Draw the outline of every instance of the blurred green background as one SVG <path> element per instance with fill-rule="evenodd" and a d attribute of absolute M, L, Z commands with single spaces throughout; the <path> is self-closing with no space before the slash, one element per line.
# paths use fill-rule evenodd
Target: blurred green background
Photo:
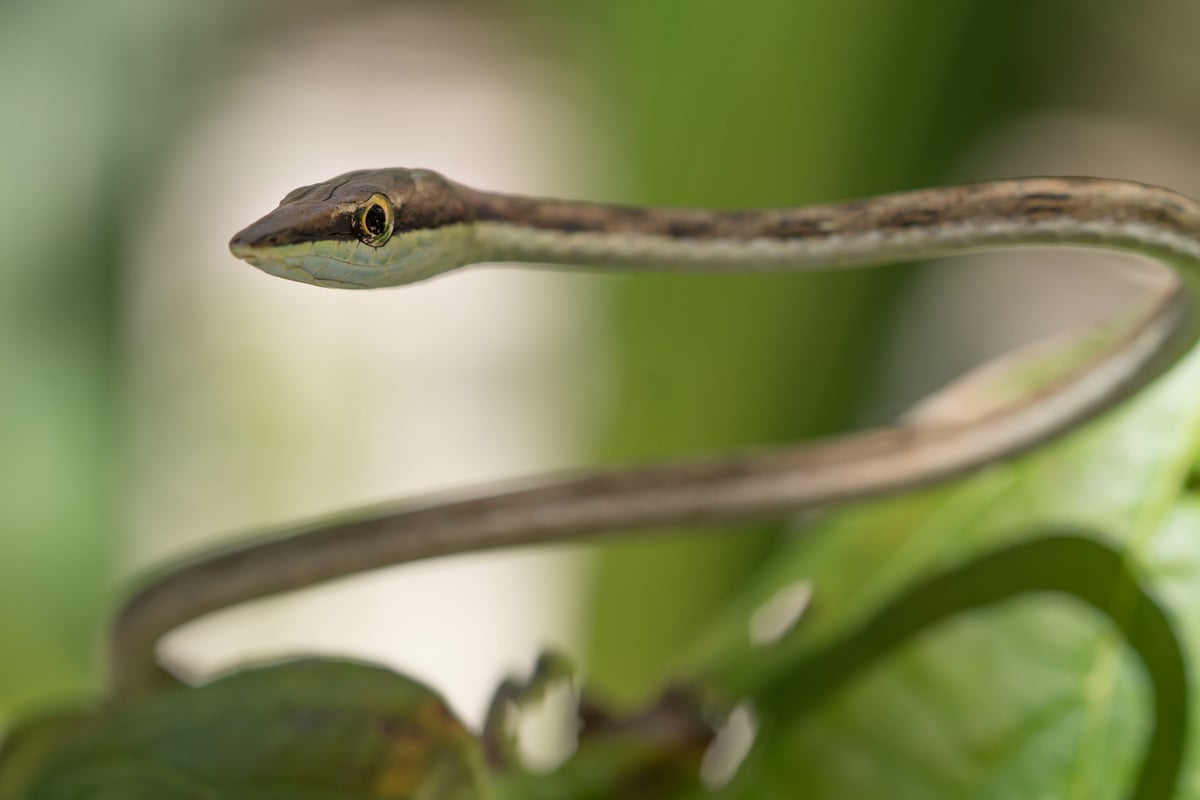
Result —
<path fill-rule="evenodd" d="M 255 462 L 245 469 L 263 482 L 238 481 L 238 497 L 273 498 L 269 511 L 204 518 L 138 511 L 157 501 L 143 477 L 192 457 L 185 443 L 204 439 L 216 450 L 256 445 L 300 460 L 272 393 L 242 425 L 208 430 L 182 416 L 154 423 L 168 411 L 149 389 L 163 370 L 185 398 L 189 381 L 242 387 L 249 397 L 268 379 L 251 361 L 223 372 L 191 360 L 176 331 L 233 337 L 250 349 L 260 330 L 227 328 L 223 317 L 153 311 L 196 287 L 184 268 L 256 281 L 264 294 L 294 292 L 222 260 L 224 238 L 266 207 L 244 180 L 252 164 L 275 199 L 301 183 L 328 177 L 297 138 L 307 126 L 333 125 L 324 145 L 353 161 L 356 147 L 395 148 L 392 164 L 421 166 L 400 142 L 416 127 L 438 132 L 442 103 L 473 104 L 488 122 L 454 130 L 454 148 L 486 151 L 534 188 L 622 201 L 733 206 L 791 205 L 1027 171 L 1073 171 L 1036 160 L 1039 152 L 1105 154 L 1090 170 L 1117 176 L 1179 175 L 1176 188 L 1188 191 L 1194 165 L 1164 159 L 1146 167 L 1146 153 L 1185 152 L 1200 130 L 1195 43 L 1200 8 L 1173 0 L 973 3 L 950 0 L 761 1 L 509 0 L 502 2 L 220 2 L 174 4 L 137 0 L 0 2 L 0 265 L 5 287 L 0 300 L 0 719 L 101 686 L 100 639 L 119 589 L 156 521 L 218 533 L 305 515 Z M 911 269 L 821 276 L 641 276 L 580 283 L 572 292 L 604 295 L 588 312 L 587 340 L 560 357 L 604 352 L 596 387 L 542 402 L 586 405 L 566 463 L 619 463 L 833 433 L 879 409 L 880 370 Z M 592 682 L 622 700 L 643 696 L 739 582 L 773 552 L 779 531 L 765 528 L 695 540 L 676 535 L 603 547 L 579 574 L 578 634 Z M 516 144 L 501 132 L 529 106 L 460 89 L 506 69 L 505 58 L 521 62 L 522 90 L 572 123 L 520 119 Z M 326 36 L 336 32 L 342 60 L 362 65 L 340 91 L 305 92 Z M 434 58 L 412 58 L 402 75 L 380 59 L 416 27 Z M 215 213 L 220 222 L 203 259 L 174 234 Z M 331 441 L 371 438 L 371 426 L 333 425 L 318 415 L 295 424 L 331 427 Z M 237 307 L 239 284 L 212 288 L 211 309 Z M 221 508 L 233 487 L 198 486 L 203 505 Z M 557 137 L 567 138 L 578 172 L 558 168 Z M 320 325 L 324 295 L 303 293 L 307 318 Z M 241 144 L 247 118 L 259 125 L 258 145 Z M 385 470 L 362 499 L 388 496 Z M 520 314 L 564 314 L 547 303 L 522 306 Z M 176 441 L 158 433 L 191 423 L 198 427 Z M 476 633 L 456 629 L 443 647 Z M 242 123 L 223 123 L 234 104 Z M 333 397 L 354 402 L 354 385 Z"/>

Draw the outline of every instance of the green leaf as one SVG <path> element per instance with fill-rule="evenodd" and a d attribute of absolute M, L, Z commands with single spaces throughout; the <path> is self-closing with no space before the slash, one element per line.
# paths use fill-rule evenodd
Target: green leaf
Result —
<path fill-rule="evenodd" d="M 150 797 L 160 800 L 363 800 L 374 797 L 401 800 L 472 800 L 489 796 L 481 751 L 476 740 L 435 693 L 419 683 L 381 668 L 340 661 L 310 659 L 238 672 L 202 687 L 170 690 L 105 715 L 71 737 L 48 765 L 27 796 L 32 800 L 96 800 Z"/>
<path fill-rule="evenodd" d="M 1119 550 L 1101 541 L 1068 532 L 1047 531 L 1030 540 L 975 559 L 961 567 L 936 576 L 901 594 L 858 630 L 835 645 L 817 653 L 756 695 L 772 712 L 765 725 L 787 725 L 789 719 L 803 713 L 908 640 L 953 617 L 1032 593 L 1059 593 L 1071 596 L 1107 616 L 1139 659 L 1152 683 L 1154 718 L 1132 796 L 1140 800 L 1169 800 L 1178 782 L 1187 733 L 1190 686 L 1181 643 L 1168 614 L 1139 581 Z M 763 733 L 758 767 L 745 770 L 735 791 L 741 796 L 758 796 L 762 783 L 781 783 L 780 774 L 789 772 L 791 764 L 762 754 L 780 746 Z M 795 783 L 794 775 L 784 775 L 782 780 Z"/>
<path fill-rule="evenodd" d="M 750 696 L 773 729 L 759 796 L 856 797 L 918 798 L 1004 797 L 1117 798 L 1131 785 L 1150 719 L 1144 676 L 1130 656 L 1127 643 L 1079 605 L 1056 597 L 1033 597 L 966 615 L 931 630 L 820 699 L 811 712 L 776 721 L 770 715 L 801 706 L 790 686 L 828 648 L 836 648 L 922 577 L 1020 540 L 1035 527 L 1066 526 L 1099 530 L 1096 543 L 1119 550 L 1142 586 L 1150 586 L 1172 617 L 1193 662 L 1200 645 L 1200 512 L 1187 480 L 1200 448 L 1200 357 L 1194 356 L 1136 402 L 1046 450 L 987 470 L 956 484 L 835 515 L 814 526 L 766 569 L 693 654 L 692 671 L 729 692 L 731 699 Z M 750 643 L 746 625 L 753 612 L 777 592 L 798 580 L 814 581 L 813 602 L 792 636 L 767 650 Z M 1200 766 L 1193 741 L 1184 769 L 1184 796 L 1200 796 Z M 1086 565 L 1061 555 L 1045 567 L 1073 580 Z"/>

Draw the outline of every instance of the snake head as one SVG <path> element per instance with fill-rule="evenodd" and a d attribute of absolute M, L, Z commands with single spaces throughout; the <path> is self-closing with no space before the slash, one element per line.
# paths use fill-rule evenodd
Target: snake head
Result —
<path fill-rule="evenodd" d="M 395 168 L 349 172 L 327 181 L 299 188 L 286 195 L 276 209 L 236 234 L 230 242 L 231 253 L 270 274 L 310 284 L 347 288 L 369 288 L 404 284 L 425 279 L 474 261 L 475 251 L 471 214 L 456 184 L 429 170 Z"/>

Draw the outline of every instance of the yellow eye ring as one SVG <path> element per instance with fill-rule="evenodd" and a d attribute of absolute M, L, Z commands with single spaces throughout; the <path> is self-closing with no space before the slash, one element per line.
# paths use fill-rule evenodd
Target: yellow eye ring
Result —
<path fill-rule="evenodd" d="M 379 247 L 386 243 L 392 234 L 394 225 L 394 214 L 392 204 L 386 196 L 380 193 L 376 193 L 369 198 L 359 210 L 356 219 L 357 232 L 361 241 L 371 247 Z"/>

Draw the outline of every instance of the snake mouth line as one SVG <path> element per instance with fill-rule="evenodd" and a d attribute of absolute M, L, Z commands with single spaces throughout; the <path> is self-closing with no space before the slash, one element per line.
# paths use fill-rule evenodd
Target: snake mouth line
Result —
<path fill-rule="evenodd" d="M 367 289 L 366 285 L 353 281 L 318 277 L 305 267 L 299 264 L 284 264 L 282 268 L 293 274 L 282 276 L 321 287 L 355 289 Z M 294 273 L 299 273 L 303 278 L 296 278 Z"/>
<path fill-rule="evenodd" d="M 231 253 L 270 275 L 301 283 L 330 288 L 361 289 L 369 288 L 365 284 L 351 280 L 320 277 L 316 275 L 304 265 L 291 258 L 276 259 L 258 252 L 255 248 L 238 245 L 231 245 Z M 329 258 L 329 260 L 345 264 L 351 267 L 357 266 L 343 259 Z"/>

